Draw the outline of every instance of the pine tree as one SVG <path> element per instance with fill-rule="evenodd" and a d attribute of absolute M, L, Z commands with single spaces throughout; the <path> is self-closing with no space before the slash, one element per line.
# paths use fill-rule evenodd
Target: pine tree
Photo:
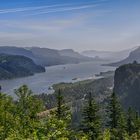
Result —
<path fill-rule="evenodd" d="M 99 113 L 99 108 L 95 101 L 94 100 L 91 95 L 91 93 L 89 93 L 87 104 L 85 106 L 83 112 L 83 120 L 82 124 L 81 129 L 85 134 L 87 134 L 90 140 L 97 140 L 98 137 L 100 133 L 101 127 L 101 123 Z"/>
<path fill-rule="evenodd" d="M 125 114 L 122 110 L 121 106 L 115 93 L 113 92 L 110 98 L 108 107 L 107 107 L 108 123 L 107 125 L 110 127 L 111 136 L 111 140 L 125 140 L 126 136 L 127 138 L 126 123 L 126 119 Z"/>
<path fill-rule="evenodd" d="M 69 107 L 65 104 L 64 97 L 63 97 L 60 89 L 59 89 L 56 97 L 57 99 L 57 105 L 55 109 L 54 107 L 54 110 L 49 114 L 51 115 L 47 117 L 46 125 L 47 135 L 47 139 L 71 139 L 71 137 L 73 137 L 72 133 L 73 133 L 70 127 L 71 123 L 71 113 Z"/>
<path fill-rule="evenodd" d="M 118 138 L 121 140 L 126 140 L 127 135 L 128 137 L 127 130 L 127 125 L 126 116 L 124 112 L 122 111 L 121 110 L 120 116 L 118 121 L 117 132 Z"/>
<path fill-rule="evenodd" d="M 65 119 L 63 120 L 67 119 L 67 118 L 70 114 L 70 108 L 69 107 L 65 105 L 64 97 L 63 97 L 60 89 L 59 89 L 56 97 L 57 99 L 57 107 L 55 113 L 55 114 L 58 119 L 58 120 L 62 120 Z"/>
<path fill-rule="evenodd" d="M 138 112 L 137 112 L 130 107 L 129 107 L 127 115 L 127 130 L 129 135 L 132 135 L 134 133 L 138 133 L 140 129 L 140 118 Z"/>
<path fill-rule="evenodd" d="M 137 111 L 135 111 L 135 128 L 137 133 L 140 132 L 140 119 L 139 112 Z"/>
<path fill-rule="evenodd" d="M 19 131 L 19 132 L 23 137 L 28 138 L 31 134 L 32 133 L 37 130 L 34 129 L 37 128 L 35 125 L 38 121 L 37 117 L 37 113 L 39 113 L 41 111 L 42 107 L 42 102 L 34 97 L 32 94 L 32 91 L 25 85 L 24 85 L 19 88 L 20 89 L 15 90 L 15 94 L 17 95 L 18 99 L 16 103 L 16 111 L 15 122 L 17 122 L 16 127 L 17 125 L 17 129 L 15 126 L 15 129 Z"/>
<path fill-rule="evenodd" d="M 121 107 L 117 97 L 116 98 L 116 94 L 113 92 L 110 99 L 109 104 L 107 108 L 107 112 L 108 118 L 109 120 L 107 125 L 112 129 L 114 129 L 118 127 L 119 126 L 119 122 L 121 114 Z"/>
<path fill-rule="evenodd" d="M 15 106 L 14 106 L 12 98 L 2 93 L 0 93 L 0 138 L 1 140 L 5 140 L 8 136 L 11 130 L 14 126 L 14 118 L 12 114 Z"/>

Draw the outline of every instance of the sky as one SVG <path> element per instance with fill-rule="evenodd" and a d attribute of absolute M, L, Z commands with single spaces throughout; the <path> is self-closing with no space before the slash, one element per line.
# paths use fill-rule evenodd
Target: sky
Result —
<path fill-rule="evenodd" d="M 135 47 L 140 45 L 140 0 L 0 0 L 0 46 L 8 46 L 29 47 L 33 46 L 44 47 L 54 49 L 65 49 L 70 48 L 78 51 L 89 50 L 95 50 L 116 51 L 123 50 Z"/>

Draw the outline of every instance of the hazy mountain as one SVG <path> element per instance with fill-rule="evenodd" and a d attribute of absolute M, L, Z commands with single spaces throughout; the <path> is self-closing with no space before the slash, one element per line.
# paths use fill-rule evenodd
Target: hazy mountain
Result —
<path fill-rule="evenodd" d="M 73 51 L 74 50 L 60 50 L 62 51 L 46 48 L 33 47 L 27 48 L 13 47 L 5 46 L 1 46 L 0 49 L 0 53 L 3 53 L 15 55 L 20 55 L 31 58 L 35 63 L 39 65 L 46 66 L 57 65 L 62 64 L 77 63 L 85 61 L 89 61 L 94 60 L 91 58 L 83 56 L 78 53 Z"/>
<path fill-rule="evenodd" d="M 36 61 L 36 56 L 34 56 L 34 55 L 30 50 L 23 48 L 12 46 L 0 46 L 0 54 L 4 53 L 5 54 L 18 55 L 19 55 L 31 58 L 33 61 Z"/>
<path fill-rule="evenodd" d="M 19 77 L 29 76 L 34 74 L 35 73 L 45 72 L 45 68 L 41 66 L 35 64 L 31 59 L 24 56 L 14 55 L 4 54 L 0 54 L 0 79 L 7 79 Z"/>
<path fill-rule="evenodd" d="M 59 54 L 57 50 L 50 49 L 46 48 L 32 47 L 31 49 L 30 47 L 30 51 L 34 54 L 32 55 L 35 55 L 36 59 L 36 63 L 46 66 L 56 65 L 61 64 L 63 64 L 61 60 L 60 59 L 61 56 Z"/>
<path fill-rule="evenodd" d="M 138 48 L 131 52 L 128 57 L 121 61 L 109 64 L 109 65 L 114 66 L 119 66 L 125 64 L 131 63 L 136 60 L 136 61 L 140 63 L 140 47 L 138 47 Z"/>
<path fill-rule="evenodd" d="M 124 50 L 116 52 L 110 51 L 102 51 L 90 50 L 84 51 L 80 54 L 87 56 L 92 57 L 98 57 L 102 59 L 110 60 L 114 61 L 118 61 L 123 59 L 126 58 L 133 49 L 128 49 L 130 50 Z"/>
<path fill-rule="evenodd" d="M 80 53 L 73 51 L 75 50 L 69 49 L 62 49 L 64 50 L 60 50 L 59 53 L 61 56 L 66 56 L 80 59 L 85 60 L 90 60 L 93 59 L 82 55 Z"/>
<path fill-rule="evenodd" d="M 62 50 L 59 51 L 59 50 L 50 49 L 46 48 L 33 47 L 29 50 L 38 58 L 39 58 L 41 64 L 46 66 L 51 65 L 67 64 L 68 63 L 77 63 L 85 61 L 89 61 L 93 59 L 91 58 L 90 58 L 83 56 L 78 53 L 68 49 Z"/>

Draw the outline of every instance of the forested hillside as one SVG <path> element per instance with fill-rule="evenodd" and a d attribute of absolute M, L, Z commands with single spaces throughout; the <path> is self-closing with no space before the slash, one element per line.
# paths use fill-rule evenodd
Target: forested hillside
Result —
<path fill-rule="evenodd" d="M 139 99 L 139 71 L 140 65 L 135 62 L 132 64 L 120 66 L 115 72 L 114 91 L 113 93 L 113 78 L 114 72 L 108 72 L 102 74 L 103 78 L 98 79 L 94 80 L 86 80 L 81 82 L 73 83 L 65 84 L 67 83 L 62 83 L 54 85 L 55 93 L 47 95 L 48 94 L 43 94 L 35 97 L 31 90 L 25 85 L 22 86 L 18 89 L 14 91 L 17 97 L 15 102 L 12 97 L 5 95 L 7 94 L 0 93 L 0 139 L 3 140 L 47 140 L 140 140 L 140 121 L 139 110 L 135 107 L 139 107 L 138 101 Z M 130 104 L 126 108 L 126 104 Z"/>
<path fill-rule="evenodd" d="M 73 114 L 71 108 L 65 101 L 60 89 L 58 91 L 56 95 L 56 107 L 50 110 L 45 111 L 46 109 L 43 104 L 42 101 L 34 97 L 31 91 L 25 84 L 17 90 L 15 90 L 16 97 L 17 95 L 17 100 L 15 101 L 10 97 L 0 92 L 0 139 L 3 140 L 63 140 L 139 140 L 140 132 L 139 134 L 140 126 L 140 116 L 136 111 L 131 108 L 128 109 L 128 112 L 124 112 L 118 99 L 115 93 L 113 93 L 109 96 L 104 115 L 105 121 L 103 121 L 101 111 L 102 104 L 98 104 L 90 92 L 86 94 L 87 96 L 84 103 L 81 109 L 82 113 L 81 117 L 83 117 L 75 129 L 72 126 L 72 120 Z"/>
<path fill-rule="evenodd" d="M 13 55 L 4 54 L 0 54 L 0 80 L 4 79 L 8 79 L 20 77 L 29 76 L 34 74 L 35 73 L 45 72 L 45 68 L 41 66 L 37 65 L 29 58 L 23 56 Z"/>

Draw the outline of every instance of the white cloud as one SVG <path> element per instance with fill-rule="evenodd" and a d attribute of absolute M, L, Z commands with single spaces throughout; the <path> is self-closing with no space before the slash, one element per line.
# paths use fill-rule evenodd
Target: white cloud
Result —
<path fill-rule="evenodd" d="M 67 7 L 55 9 L 49 9 L 51 10 L 47 9 L 49 10 L 44 10 L 40 12 L 37 12 L 33 14 L 29 14 L 32 15 L 37 15 L 46 14 L 60 12 L 64 12 L 69 11 L 80 10 L 84 9 L 91 8 L 98 6 L 97 4 L 93 4 L 91 5 L 86 5 L 71 7 Z"/>
<path fill-rule="evenodd" d="M 40 10 L 48 8 L 55 8 L 59 7 L 66 6 L 66 4 L 63 4 L 59 5 L 61 4 L 57 4 L 55 5 L 50 5 L 44 6 L 40 6 L 28 7 L 20 8 L 6 9 L 2 9 L 0 10 L 0 14 L 12 13 L 23 12 L 27 12 L 31 11 Z"/>
<path fill-rule="evenodd" d="M 23 7 L 14 8 L 6 9 L 0 9 L 0 14 L 4 14 L 17 13 L 25 12 L 30 15 L 34 15 L 45 14 L 57 12 L 63 12 L 77 10 L 86 9 L 90 8 L 95 7 L 106 1 L 109 1 L 107 0 L 96 0 L 98 1 L 94 1 L 89 3 L 90 2 L 84 3 L 78 3 L 74 2 L 76 3 L 62 4 L 46 5 L 41 6 Z M 30 12 L 35 12 L 34 14 L 30 14 Z"/>

